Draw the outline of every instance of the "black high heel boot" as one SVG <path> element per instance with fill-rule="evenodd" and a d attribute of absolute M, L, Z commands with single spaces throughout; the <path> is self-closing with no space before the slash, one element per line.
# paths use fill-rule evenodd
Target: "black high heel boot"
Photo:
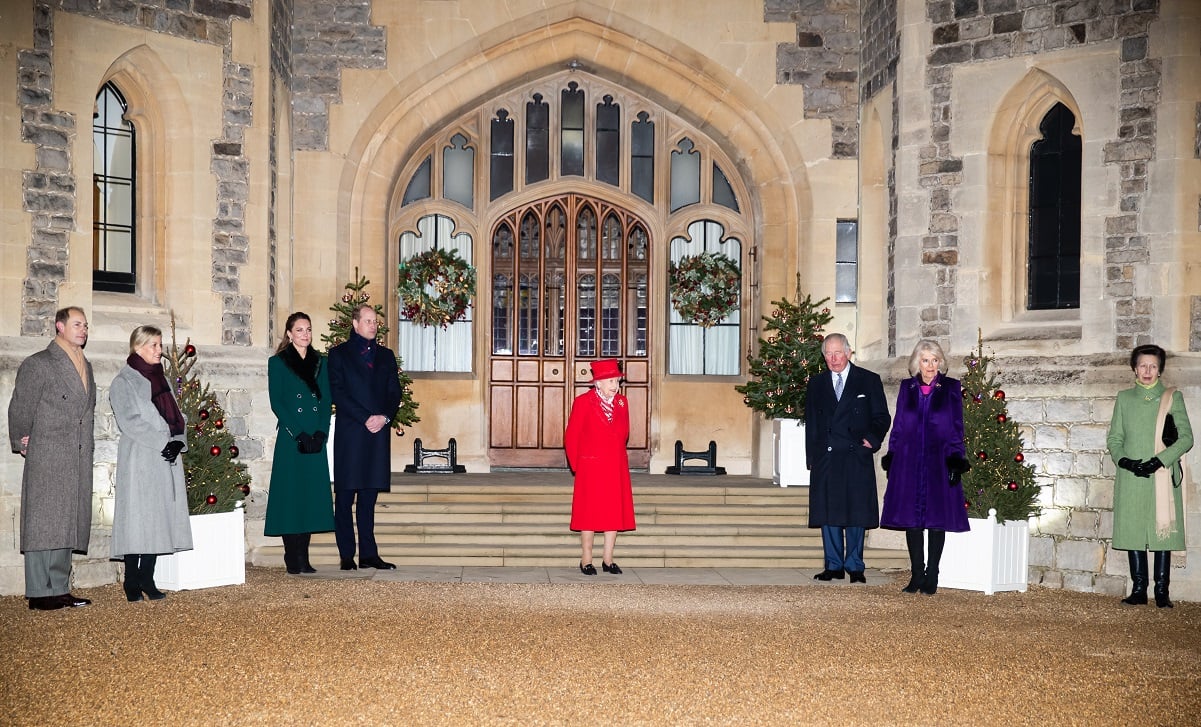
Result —
<path fill-rule="evenodd" d="M 1171 608 L 1175 606 L 1169 599 L 1170 562 L 1171 551 L 1154 551 L 1154 596 L 1157 607 L 1162 608 Z"/>
<path fill-rule="evenodd" d="M 287 574 L 298 575 L 301 571 L 298 554 L 298 539 L 300 536 L 293 534 L 283 534 L 281 538 L 284 550 L 284 561 Z"/>
<path fill-rule="evenodd" d="M 311 533 L 304 533 L 297 536 L 297 563 L 299 567 L 299 571 L 304 574 L 308 574 L 317 573 L 316 569 L 312 566 L 309 560 L 309 549 L 311 538 Z"/>
<path fill-rule="evenodd" d="M 923 530 L 919 528 L 910 528 L 905 531 L 907 548 L 911 563 L 911 578 L 908 584 L 901 590 L 905 593 L 917 593 L 921 587 L 925 576 Z"/>
<path fill-rule="evenodd" d="M 941 530 L 930 529 L 927 536 L 928 542 L 928 554 L 924 580 L 920 590 L 927 595 L 934 595 L 937 591 L 940 559 L 945 543 L 945 531 Z"/>
<path fill-rule="evenodd" d="M 1131 594 L 1127 598 L 1122 599 L 1122 603 L 1128 605 L 1147 605 L 1148 568 L 1147 551 L 1128 551 L 1129 569 L 1133 585 Z"/>
<path fill-rule="evenodd" d="M 150 600 L 161 600 L 165 598 L 166 594 L 157 588 L 154 581 L 154 572 L 156 565 L 157 555 L 152 554 L 150 555 L 144 554 L 140 556 L 140 564 L 139 568 L 141 589 Z"/>
<path fill-rule="evenodd" d="M 133 554 L 126 554 L 123 559 L 125 570 L 124 580 L 122 585 L 126 596 L 129 602 L 137 602 L 143 599 L 140 584 L 140 576 L 138 564 L 139 555 Z"/>

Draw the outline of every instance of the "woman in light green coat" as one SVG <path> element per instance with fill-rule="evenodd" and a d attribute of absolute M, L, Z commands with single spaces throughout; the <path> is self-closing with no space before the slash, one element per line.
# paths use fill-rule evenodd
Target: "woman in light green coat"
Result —
<path fill-rule="evenodd" d="M 1193 446 L 1193 436 L 1182 393 L 1172 388 L 1169 401 L 1164 400 L 1166 390 L 1160 379 L 1166 360 L 1165 351 L 1155 344 L 1135 347 L 1129 359 L 1136 377 L 1135 387 L 1118 392 L 1111 420 L 1107 442 L 1109 451 L 1118 468 L 1115 482 L 1113 544 L 1114 549 L 1127 550 L 1133 587 L 1131 595 L 1122 601 L 1129 605 L 1147 604 L 1148 570 L 1147 549 L 1154 552 L 1154 595 L 1158 607 L 1172 607 L 1169 594 L 1170 551 L 1185 549 L 1183 510 L 1183 471 L 1181 459 Z"/>

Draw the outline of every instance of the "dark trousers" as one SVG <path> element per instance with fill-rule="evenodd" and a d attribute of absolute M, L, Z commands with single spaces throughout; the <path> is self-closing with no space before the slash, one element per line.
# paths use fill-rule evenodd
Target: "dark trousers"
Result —
<path fill-rule="evenodd" d="M 865 569 L 863 558 L 863 553 L 865 538 L 865 527 L 822 526 L 821 530 L 822 534 L 825 562 L 825 568 L 829 570 L 840 570 L 861 571 Z"/>
<path fill-rule="evenodd" d="M 72 550 L 68 548 L 50 550 L 28 551 L 24 552 L 25 594 L 27 598 L 64 595 L 68 594 L 72 560 Z"/>
<path fill-rule="evenodd" d="M 378 550 L 374 534 L 374 513 L 379 490 L 373 489 L 335 491 L 334 513 L 335 535 L 340 557 L 345 560 L 354 558 L 356 548 L 355 529 L 357 524 L 359 559 L 378 557 Z"/>

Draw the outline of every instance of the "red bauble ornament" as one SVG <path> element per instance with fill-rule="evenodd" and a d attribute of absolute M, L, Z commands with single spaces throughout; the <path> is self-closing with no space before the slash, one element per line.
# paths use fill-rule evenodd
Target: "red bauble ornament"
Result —
<path fill-rule="evenodd" d="M 201 409 L 198 413 L 199 418 L 203 421 L 207 421 L 210 415 L 209 411 L 205 409 Z"/>
<path fill-rule="evenodd" d="M 1018 488 L 1018 484 L 1014 481 L 1010 481 L 1007 486 L 1007 489 L 1011 491 L 1016 491 Z"/>
<path fill-rule="evenodd" d="M 997 390 L 994 394 L 994 398 L 998 400 L 1005 400 L 1005 392 L 1002 390 Z"/>
<path fill-rule="evenodd" d="M 221 447 L 214 445 L 209 449 L 211 456 L 218 456 L 221 452 Z"/>
<path fill-rule="evenodd" d="M 184 352 L 187 357 L 195 357 L 197 350 L 195 346 L 191 344 L 187 344 L 185 347 Z"/>
<path fill-rule="evenodd" d="M 981 460 L 986 460 L 988 457 L 987 453 L 984 451 L 980 451 L 975 455 Z"/>
<path fill-rule="evenodd" d="M 965 390 L 961 390 L 961 397 L 965 399 L 969 396 L 968 392 Z"/>
<path fill-rule="evenodd" d="M 224 425 L 224 423 L 222 419 L 219 418 L 214 421 L 214 427 L 218 429 L 222 429 Z"/>
<path fill-rule="evenodd" d="M 213 494 L 210 493 L 206 498 L 206 503 L 210 505 L 215 505 L 217 502 L 217 497 Z"/>
<path fill-rule="evenodd" d="M 251 489 L 249 485 L 245 484 L 238 486 L 242 493 L 248 495 Z"/>
<path fill-rule="evenodd" d="M 982 394 L 976 393 L 978 394 L 973 395 L 973 401 L 978 404 L 982 402 L 983 396 L 982 398 Z"/>
<path fill-rule="evenodd" d="M 1004 423 L 1008 420 L 1005 414 L 1000 414 L 998 415 L 997 415 L 996 419 L 998 423 Z"/>
<path fill-rule="evenodd" d="M 402 427 L 398 429 L 394 430 L 394 432 L 397 437 L 401 437 L 405 436 L 405 431 Z"/>
<path fill-rule="evenodd" d="M 964 504 L 965 509 L 970 509 L 971 505 L 970 501 L 966 501 L 965 499 L 965 506 Z"/>
<path fill-rule="evenodd" d="M 229 456 L 232 458 L 237 458 L 240 452 L 239 448 L 235 445 L 231 445 L 228 449 Z"/>
<path fill-rule="evenodd" d="M 1024 461 L 1024 457 L 1023 453 L 1019 452 L 1014 457 L 1015 461 L 1020 463 Z"/>

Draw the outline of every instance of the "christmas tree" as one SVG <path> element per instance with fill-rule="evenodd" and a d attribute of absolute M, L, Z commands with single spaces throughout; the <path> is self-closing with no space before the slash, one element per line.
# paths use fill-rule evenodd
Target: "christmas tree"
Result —
<path fill-rule="evenodd" d="M 770 318 L 764 317 L 767 339 L 760 338 L 758 356 L 748 356 L 750 381 L 734 388 L 744 395 L 744 403 L 769 418 L 804 418 L 806 392 L 810 377 L 821 372 L 825 366 L 822 354 L 823 329 L 833 319 L 829 309 L 822 307 L 829 298 L 814 302 L 808 293 L 801 299 L 800 282 L 798 275 L 795 302 L 784 300 L 772 301 L 775 308 Z"/>
<path fill-rule="evenodd" d="M 166 377 L 174 382 L 176 398 L 188 423 L 186 432 L 187 450 L 181 454 L 185 472 L 189 511 L 193 515 L 229 512 L 235 509 L 250 491 L 251 478 L 244 463 L 237 461 L 239 451 L 233 435 L 225 426 L 226 416 L 216 397 L 193 371 L 198 349 L 188 340 L 182 349 L 178 347 L 175 338 L 175 321 L 172 313 L 171 325 L 172 339 L 170 350 L 164 354 L 167 364 Z"/>
<path fill-rule="evenodd" d="M 370 281 L 361 275 L 356 267 L 355 272 L 357 282 L 345 284 L 345 292 L 339 301 L 329 308 L 337 317 L 329 321 L 329 332 L 321 337 L 327 346 L 327 350 L 346 341 L 352 329 L 352 318 L 354 309 L 370 300 L 370 294 L 365 291 Z M 397 436 L 404 436 L 406 426 L 411 426 L 420 420 L 416 413 L 419 405 L 414 399 L 411 387 L 412 379 L 404 370 L 401 358 L 397 355 L 396 360 L 400 387 L 402 393 L 401 404 L 391 423 Z M 384 323 L 382 306 L 373 303 L 372 307 L 378 318 L 377 341 L 383 342 L 389 329 Z"/>
<path fill-rule="evenodd" d="M 1023 443 L 1017 424 L 1008 416 L 1005 391 L 995 387 L 995 376 L 988 371 L 992 359 L 984 354 L 982 339 L 978 339 L 978 348 L 964 359 L 966 370 L 962 380 L 966 456 L 972 469 L 961 478 L 970 518 L 987 518 L 991 509 L 995 509 L 998 522 L 1026 519 L 1039 513 L 1038 493 L 1032 466 L 1024 462 Z"/>

